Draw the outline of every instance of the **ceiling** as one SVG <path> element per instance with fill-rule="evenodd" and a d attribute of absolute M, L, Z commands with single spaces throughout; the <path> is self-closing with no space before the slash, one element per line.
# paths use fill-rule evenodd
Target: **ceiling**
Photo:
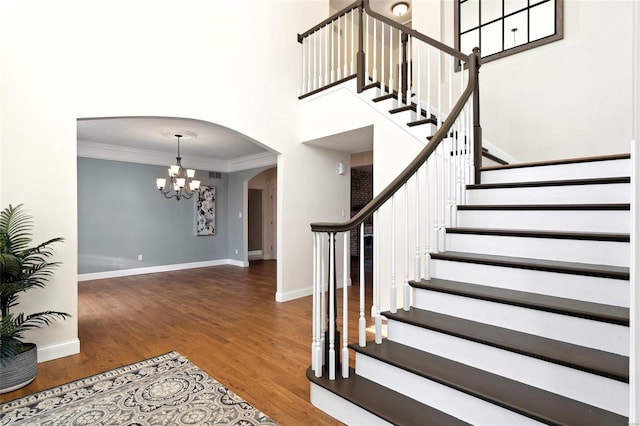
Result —
<path fill-rule="evenodd" d="M 404 24 L 412 20 L 412 7 L 411 9 L 412 0 L 369 0 L 370 7 L 373 11 L 383 15 L 400 23 Z M 390 11 L 393 5 L 400 2 L 404 2 L 410 5 L 407 13 L 401 17 L 396 16 Z M 354 0 L 330 0 L 330 7 L 332 11 L 336 12 L 354 3 Z"/>
<path fill-rule="evenodd" d="M 211 171 L 232 172 L 257 167 L 277 164 L 277 153 L 236 131 L 213 123 L 198 120 L 168 117 L 107 117 L 78 119 L 77 124 L 78 156 L 146 164 L 164 165 L 173 164 L 177 155 L 177 139 L 174 134 L 191 133 L 197 134 L 195 138 L 182 137 L 180 145 L 182 160 L 188 167 Z M 337 138 L 324 138 L 310 143 L 318 146 L 350 152 L 359 152 L 371 149 L 372 140 L 371 129 L 365 128 L 348 132 Z M 406 15 L 401 18 L 392 15 L 391 8 L 398 0 L 370 0 L 371 7 L 374 11 L 401 22 L 411 21 L 411 7 Z M 336 12 L 353 3 L 353 0 L 330 0 L 330 8 Z M 412 0 L 404 0 L 410 4 Z M 348 139 L 353 143 L 345 143 Z"/>

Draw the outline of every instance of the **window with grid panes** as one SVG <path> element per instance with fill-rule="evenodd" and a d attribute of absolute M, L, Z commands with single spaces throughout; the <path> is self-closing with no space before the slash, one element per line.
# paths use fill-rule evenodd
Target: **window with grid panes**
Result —
<path fill-rule="evenodd" d="M 466 54 L 470 53 L 474 47 L 479 47 L 484 62 L 496 59 L 526 50 L 561 39 L 563 35 L 563 0 L 455 0 L 455 36 L 456 48 Z"/>

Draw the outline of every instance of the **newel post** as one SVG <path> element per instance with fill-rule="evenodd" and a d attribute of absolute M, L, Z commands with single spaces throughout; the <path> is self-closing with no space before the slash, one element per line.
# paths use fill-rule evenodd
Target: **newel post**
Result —
<path fill-rule="evenodd" d="M 360 93 L 364 90 L 365 82 L 365 63 L 364 40 L 364 27 L 363 16 L 364 6 L 362 1 L 358 7 L 358 20 L 359 24 L 358 33 L 358 50 L 356 59 L 357 61 L 357 71 L 356 69 L 357 77 L 357 92 Z"/>
<path fill-rule="evenodd" d="M 477 47 L 473 49 L 471 61 L 471 66 L 469 71 L 475 73 L 475 86 L 473 94 L 473 121 L 474 143 L 474 163 L 475 167 L 474 174 L 474 184 L 481 184 L 481 174 L 480 174 L 482 163 L 482 129 L 480 123 L 480 88 L 479 81 L 480 55 L 480 51 Z"/>

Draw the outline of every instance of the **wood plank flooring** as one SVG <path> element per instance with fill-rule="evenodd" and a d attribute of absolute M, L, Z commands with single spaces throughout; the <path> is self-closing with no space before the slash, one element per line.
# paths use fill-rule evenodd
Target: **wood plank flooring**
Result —
<path fill-rule="evenodd" d="M 310 364 L 312 298 L 307 297 L 284 303 L 275 303 L 276 279 L 276 261 L 259 261 L 246 268 L 223 266 L 82 282 L 78 284 L 80 354 L 39 364 L 37 379 L 25 388 L 0 396 L 1 403 L 42 390 L 171 351 L 175 349 L 217 380 L 282 425 L 333 425 L 341 424 L 309 403 L 309 383 L 304 373 Z M 353 326 L 349 332 L 351 341 L 357 340 L 358 287 L 357 282 L 347 289 Z M 369 300 L 366 306 L 367 312 L 371 306 Z M 339 302 L 343 294 L 338 291 Z"/>

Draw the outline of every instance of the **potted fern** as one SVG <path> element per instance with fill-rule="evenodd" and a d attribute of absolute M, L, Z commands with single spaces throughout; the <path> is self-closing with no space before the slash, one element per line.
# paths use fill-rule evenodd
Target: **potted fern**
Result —
<path fill-rule="evenodd" d="M 0 212 L 0 312 L 1 316 L 0 327 L 0 393 L 12 391 L 28 384 L 35 378 L 37 369 L 37 349 L 35 344 L 24 342 L 24 333 L 30 330 L 50 325 L 54 320 L 69 318 L 70 314 L 54 311 L 47 311 L 29 314 L 15 311 L 20 296 L 32 288 L 43 288 L 60 263 L 47 261 L 52 254 L 51 245 L 62 242 L 64 238 L 54 238 L 35 246 L 31 247 L 33 224 L 32 217 L 25 212 L 23 204 L 21 204 L 14 207 L 10 205 Z"/>

